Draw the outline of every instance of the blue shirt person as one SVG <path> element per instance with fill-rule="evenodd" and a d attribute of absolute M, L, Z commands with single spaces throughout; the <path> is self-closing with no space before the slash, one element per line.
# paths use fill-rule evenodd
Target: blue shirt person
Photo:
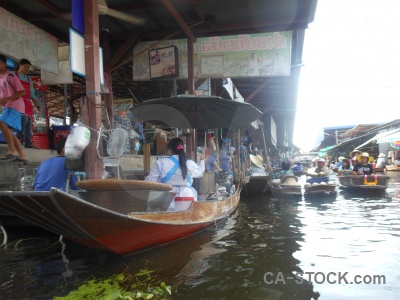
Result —
<path fill-rule="evenodd" d="M 66 189 L 67 178 L 70 171 L 66 170 L 64 166 L 66 158 L 64 156 L 64 150 L 66 139 L 64 138 L 59 141 L 57 145 L 57 151 L 58 155 L 54 157 L 48 159 L 42 162 L 38 168 L 36 176 L 34 180 L 33 186 L 35 191 L 50 191 L 52 187 L 65 191 Z M 70 189 L 78 190 L 77 185 L 76 187 L 77 177 L 72 175 L 70 182 Z"/>

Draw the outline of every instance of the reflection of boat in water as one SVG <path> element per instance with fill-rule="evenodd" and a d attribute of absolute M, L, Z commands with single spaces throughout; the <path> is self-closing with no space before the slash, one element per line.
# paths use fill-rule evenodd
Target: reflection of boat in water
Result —
<path fill-rule="evenodd" d="M 0 192 L 0 208 L 21 218 L 90 248 L 121 254 L 128 254 L 163 245 L 188 236 L 214 225 L 228 216 L 237 208 L 240 197 L 240 187 L 236 193 L 222 200 L 212 200 L 191 202 L 190 207 L 180 211 L 166 211 L 175 196 L 168 190 L 153 190 L 159 185 L 166 187 L 164 184 L 152 183 L 152 190 L 146 189 L 128 189 L 132 181 L 126 180 L 89 180 L 81 183 L 101 182 L 103 191 L 96 190 L 81 192 L 79 197 L 54 189 L 48 192 Z M 86 185 L 86 190 L 90 187 Z"/>
<path fill-rule="evenodd" d="M 361 191 L 384 190 L 387 188 L 390 177 L 385 175 L 349 175 L 347 176 L 337 176 L 338 181 L 341 188 L 345 188 L 355 190 Z"/>
<path fill-rule="evenodd" d="M 316 177 L 307 179 L 307 182 L 304 187 L 304 194 L 305 196 L 310 195 L 316 195 L 320 194 L 324 195 L 328 195 L 332 194 L 336 192 L 336 183 L 329 180 L 329 176 L 323 176 L 321 177 Z"/>

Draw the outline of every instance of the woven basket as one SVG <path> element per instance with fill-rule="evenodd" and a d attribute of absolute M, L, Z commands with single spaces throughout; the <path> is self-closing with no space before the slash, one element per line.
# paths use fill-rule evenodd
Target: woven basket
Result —
<path fill-rule="evenodd" d="M 152 182 L 137 180 L 132 180 L 110 179 L 93 179 L 95 180 L 78 181 L 76 184 L 79 188 L 90 191 L 102 191 L 100 190 L 109 191 L 113 191 L 136 190 L 147 190 L 168 191 L 172 190 L 173 187 L 169 185 L 156 182 Z"/>

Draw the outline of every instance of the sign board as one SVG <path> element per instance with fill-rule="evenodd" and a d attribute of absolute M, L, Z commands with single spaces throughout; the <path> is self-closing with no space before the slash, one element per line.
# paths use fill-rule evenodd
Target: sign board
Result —
<path fill-rule="evenodd" d="M 26 21 L 21 19 L 0 7 L 0 52 L 17 59 L 26 58 L 35 66 L 42 70 L 46 70 L 53 73 L 58 74 L 58 60 L 57 53 L 58 43 L 57 39 Z"/>
<path fill-rule="evenodd" d="M 86 76 L 85 53 L 85 41 L 84 36 L 80 34 L 74 30 L 70 28 L 70 58 L 71 72 L 75 73 L 84 77 Z M 100 64 L 99 68 L 100 72 L 100 84 L 104 86 L 104 74 L 103 55 L 103 51 L 101 47 L 99 47 L 99 58 Z"/>
<path fill-rule="evenodd" d="M 44 70 L 41 71 L 41 77 L 42 83 L 48 85 L 69 84 L 73 84 L 73 74 L 71 70 L 70 59 L 70 46 L 63 46 L 58 48 L 59 67 L 59 71 L 58 75 L 49 72 Z"/>
<path fill-rule="evenodd" d="M 149 51 L 149 59 L 150 79 L 166 79 L 175 78 L 179 76 L 178 51 L 177 47 L 173 46 L 168 47 L 155 49 Z"/>
<path fill-rule="evenodd" d="M 215 78 L 228 77 L 232 78 L 251 77 L 267 77 L 290 76 L 292 37 L 292 31 L 286 31 L 284 32 L 274 32 L 203 38 L 198 38 L 194 46 L 194 72 L 196 78 Z M 157 62 L 149 56 L 154 55 L 153 49 L 150 53 L 143 50 L 151 48 L 152 42 L 142 42 L 137 45 L 133 51 L 134 56 L 140 52 L 144 52 L 133 60 L 133 80 L 148 80 L 152 78 L 148 61 Z M 188 72 L 187 39 L 181 39 L 179 40 L 167 40 L 160 43 L 161 47 L 170 47 L 175 46 L 178 50 L 179 74 L 179 78 L 187 78 Z"/>
<path fill-rule="evenodd" d="M 84 37 L 76 31 L 72 29 L 70 29 L 70 53 L 71 71 L 79 75 L 84 76 L 86 75 L 85 66 L 85 48 Z"/>

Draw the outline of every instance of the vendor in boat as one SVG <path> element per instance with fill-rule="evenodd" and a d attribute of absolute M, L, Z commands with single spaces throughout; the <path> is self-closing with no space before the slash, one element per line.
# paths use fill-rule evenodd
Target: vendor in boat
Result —
<path fill-rule="evenodd" d="M 66 141 L 66 138 L 62 138 L 57 144 L 57 156 L 48 159 L 44 161 L 39 165 L 36 176 L 34 180 L 33 185 L 35 191 L 50 191 L 52 187 L 65 191 L 66 187 L 67 179 L 69 172 L 64 166 L 66 159 L 64 155 L 64 149 Z M 73 175 L 70 181 L 70 188 L 74 190 L 78 190 L 78 187 L 75 185 L 77 181 L 77 176 Z"/>
<path fill-rule="evenodd" d="M 292 170 L 290 170 L 290 162 L 286 160 L 282 162 L 281 166 L 282 170 L 281 171 L 272 173 L 272 179 L 280 179 L 285 176 L 288 175 L 294 176 L 294 174 Z"/>
<path fill-rule="evenodd" d="M 250 175 L 253 176 L 267 175 L 263 164 L 263 160 L 261 156 L 257 155 L 258 156 L 250 154 L 250 159 L 252 163 L 250 171 Z"/>
<path fill-rule="evenodd" d="M 292 167 L 291 166 L 292 171 L 297 172 L 302 172 L 302 164 L 298 161 L 294 161 L 294 163 Z"/>
<path fill-rule="evenodd" d="M 220 151 L 219 158 L 220 163 L 222 171 L 227 173 L 230 178 L 231 176 L 231 179 L 233 175 L 232 168 L 232 162 L 230 154 L 228 151 Z"/>
<path fill-rule="evenodd" d="M 325 166 L 326 163 L 324 158 L 320 158 L 318 159 L 317 160 L 317 165 L 315 169 L 314 168 L 313 173 L 324 173 L 325 176 L 329 176 L 329 169 Z"/>
<path fill-rule="evenodd" d="M 192 186 L 193 178 L 198 178 L 203 176 L 205 169 L 205 163 L 202 157 L 197 165 L 194 161 L 193 161 L 186 158 L 183 141 L 179 138 L 174 138 L 169 141 L 167 148 L 169 157 L 157 160 L 144 181 L 158 182 L 168 184 L 174 187 L 173 191 L 177 193 L 177 196 L 194 197 L 197 201 L 197 193 Z M 170 206 L 169 210 L 174 209 L 174 201 Z"/>
<path fill-rule="evenodd" d="M 362 162 L 358 162 L 354 167 L 352 174 L 355 175 L 369 175 L 373 174 L 373 167 L 371 163 L 369 162 L 373 161 L 373 157 L 369 156 L 369 153 L 365 152 L 363 152 L 360 157 L 360 161 Z"/>
<path fill-rule="evenodd" d="M 351 158 L 356 157 L 362 154 L 362 151 L 358 150 L 359 149 L 354 149 L 350 154 L 350 156 Z"/>
<path fill-rule="evenodd" d="M 338 167 L 338 175 L 351 175 L 353 168 L 352 164 L 351 164 L 349 159 L 344 158 L 341 162 L 341 166 Z"/>
<path fill-rule="evenodd" d="M 385 158 L 385 154 L 381 153 L 378 156 L 378 158 L 376 164 L 376 168 L 384 168 L 386 167 Z"/>
<path fill-rule="evenodd" d="M 218 161 L 218 153 L 217 151 L 213 151 L 211 155 L 207 157 L 206 162 L 206 168 L 208 172 L 218 171 L 219 172 L 223 171 L 223 169 L 219 166 Z"/>

